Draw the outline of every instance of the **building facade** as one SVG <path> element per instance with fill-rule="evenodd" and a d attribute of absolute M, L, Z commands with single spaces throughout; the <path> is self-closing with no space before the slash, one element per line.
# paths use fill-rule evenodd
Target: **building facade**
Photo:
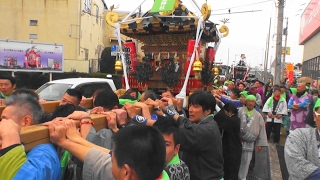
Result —
<path fill-rule="evenodd" d="M 107 7 L 103 0 L 0 0 L 0 39 L 16 40 L 21 41 L 29 41 L 47 43 L 56 43 L 64 45 L 64 72 L 74 71 L 81 72 L 97 72 L 99 68 L 98 60 L 104 47 L 111 45 L 105 42 L 106 35 L 105 32 L 105 19 L 104 15 Z"/>
<path fill-rule="evenodd" d="M 308 76 L 314 79 L 319 79 L 320 77 L 320 45 L 319 47 L 320 41 L 320 1 L 318 0 L 311 0 L 309 4 L 306 8 L 301 16 L 299 44 L 304 46 L 303 59 L 302 76 Z"/>

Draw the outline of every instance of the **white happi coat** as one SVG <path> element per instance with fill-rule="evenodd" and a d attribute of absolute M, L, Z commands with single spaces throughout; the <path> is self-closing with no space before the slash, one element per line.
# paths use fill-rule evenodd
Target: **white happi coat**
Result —
<path fill-rule="evenodd" d="M 282 97 L 280 97 L 279 101 L 276 108 L 275 109 L 276 114 L 287 115 L 288 111 L 287 113 L 288 108 L 287 110 L 287 105 L 286 100 Z M 272 113 L 273 109 L 273 102 L 270 108 L 269 103 L 273 98 L 273 96 L 269 98 L 264 105 L 263 110 L 262 108 L 262 112 L 267 113 Z M 274 118 L 274 123 L 282 123 L 282 117 L 278 119 L 276 118 Z M 270 118 L 267 116 L 266 116 L 267 118 L 267 122 L 272 122 L 272 118 Z"/>

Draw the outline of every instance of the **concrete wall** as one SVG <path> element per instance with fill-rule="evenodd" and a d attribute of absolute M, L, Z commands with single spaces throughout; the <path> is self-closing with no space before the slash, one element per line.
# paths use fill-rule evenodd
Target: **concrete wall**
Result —
<path fill-rule="evenodd" d="M 304 45 L 303 61 L 305 61 L 311 59 L 320 55 L 320 48 L 319 43 L 320 45 L 320 30 L 318 33 L 314 35 L 311 39 L 307 41 Z"/>

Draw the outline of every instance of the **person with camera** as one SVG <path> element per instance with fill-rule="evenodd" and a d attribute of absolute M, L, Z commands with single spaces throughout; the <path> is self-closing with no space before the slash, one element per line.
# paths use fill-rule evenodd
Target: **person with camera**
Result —
<path fill-rule="evenodd" d="M 274 130 L 274 134 L 273 143 L 278 144 L 280 139 L 280 133 L 282 121 L 282 116 L 288 115 L 287 114 L 287 105 L 286 101 L 287 100 L 282 97 L 281 96 L 281 89 L 279 88 L 274 88 L 274 91 L 272 96 L 268 99 L 264 105 L 262 112 L 266 113 L 267 117 L 267 121 L 266 128 L 267 139 L 269 139 L 272 129 L 273 128 Z"/>

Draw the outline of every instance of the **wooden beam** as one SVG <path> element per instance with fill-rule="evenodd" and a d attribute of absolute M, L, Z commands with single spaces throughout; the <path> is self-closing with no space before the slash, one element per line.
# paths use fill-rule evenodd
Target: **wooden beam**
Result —
<path fill-rule="evenodd" d="M 1 116 L 3 109 L 4 111 L 5 106 L 0 106 L 0 114 Z"/>
<path fill-rule="evenodd" d="M 35 125 L 21 128 L 21 130 L 20 135 L 22 144 L 24 144 L 26 152 L 27 151 L 40 144 L 49 143 L 50 143 L 49 129 L 41 124 L 38 125 Z M 104 115 L 96 114 L 92 114 L 90 115 L 95 124 L 94 123 L 94 128 L 98 131 L 103 128 L 107 128 L 107 123 Z M 51 113 L 58 107 L 59 103 L 59 101 L 50 101 L 42 103 L 43 109 L 45 113 Z M 86 100 L 85 107 L 89 109 L 93 108 L 92 103 L 92 98 L 87 98 Z M 141 108 L 136 108 L 136 114 L 140 115 L 143 113 L 142 112 Z M 150 113 L 154 113 L 153 107 L 149 105 L 149 109 Z M 0 114 L 5 107 L 6 106 L 0 106 Z M 79 120 L 74 120 L 76 121 L 76 125 L 79 129 Z M 132 120 L 128 119 L 128 122 Z"/>
<path fill-rule="evenodd" d="M 54 110 L 59 106 L 59 102 L 61 101 L 49 101 L 45 102 L 41 103 L 41 104 L 43 108 L 44 113 L 50 113 L 54 112 Z"/>
<path fill-rule="evenodd" d="M 49 143 L 50 143 L 50 140 L 49 131 L 47 127 L 40 124 L 39 125 L 35 125 L 21 128 L 21 130 L 20 135 L 22 144 L 24 144 L 26 152 L 27 151 L 40 144 Z M 107 123 L 104 115 L 96 114 L 92 114 L 90 115 L 95 124 L 94 123 L 94 128 L 98 131 L 104 128 L 107 128 Z M 141 115 L 141 110 L 140 108 L 136 108 L 136 114 Z M 79 129 L 79 120 L 74 120 L 76 121 L 76 125 Z M 153 112 L 153 107 L 149 106 L 149 109 L 152 114 Z M 130 120 L 128 119 L 128 121 L 132 121 Z"/>
<path fill-rule="evenodd" d="M 86 98 L 85 101 L 85 106 L 84 104 L 85 108 L 90 109 L 94 108 L 93 107 L 93 99 L 91 98 Z"/>

